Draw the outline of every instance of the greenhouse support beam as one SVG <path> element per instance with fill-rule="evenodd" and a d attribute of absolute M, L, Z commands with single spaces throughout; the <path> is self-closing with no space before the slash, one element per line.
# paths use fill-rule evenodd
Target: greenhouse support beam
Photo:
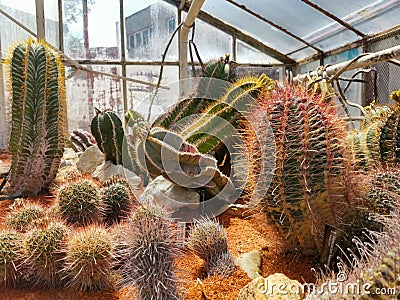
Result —
<path fill-rule="evenodd" d="M 362 54 L 358 59 L 354 59 L 330 66 L 326 67 L 324 71 L 328 77 L 345 71 L 352 70 L 365 67 L 381 62 L 386 61 L 400 57 L 400 45 L 394 47 L 383 50 L 378 52 L 367 54 Z M 301 83 L 309 77 L 320 76 L 320 72 L 315 71 L 305 74 L 300 74 L 293 78 L 293 83 Z"/>
<path fill-rule="evenodd" d="M 36 16 L 37 34 L 37 38 L 45 40 L 45 24 L 44 5 L 44 0 L 37 0 L 35 1 L 36 7 Z"/>
<path fill-rule="evenodd" d="M 296 35 L 279 25 L 266 18 L 255 12 L 249 9 L 244 5 L 238 3 L 232 0 L 225 0 L 229 3 L 233 5 L 250 14 L 260 20 L 268 24 L 295 39 L 315 50 L 319 53 L 320 53 L 324 52 L 319 48 L 312 44 L 306 41 L 300 37 Z"/>
<path fill-rule="evenodd" d="M 188 78 L 188 38 L 190 29 L 193 25 L 196 18 L 205 0 L 193 0 L 193 1 L 190 7 L 187 15 L 182 27 L 180 31 L 179 54 L 180 69 L 179 72 L 180 79 L 184 79 Z"/>

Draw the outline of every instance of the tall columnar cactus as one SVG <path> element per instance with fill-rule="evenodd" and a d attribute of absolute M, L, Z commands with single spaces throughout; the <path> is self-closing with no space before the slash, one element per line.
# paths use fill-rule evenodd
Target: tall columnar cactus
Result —
<path fill-rule="evenodd" d="M 66 132 L 66 106 L 64 68 L 59 55 L 44 42 L 39 42 L 29 39 L 29 41 L 16 45 L 7 61 L 9 68 L 9 88 L 12 105 L 12 124 L 9 147 L 12 157 L 9 182 L 7 193 L 12 196 L 23 194 L 36 194 L 51 184 L 56 175 L 63 152 Z"/>
<path fill-rule="evenodd" d="M 349 202 L 347 183 L 348 170 L 347 155 L 343 143 L 346 124 L 338 118 L 334 104 L 327 103 L 317 94 L 310 94 L 301 88 L 290 86 L 276 88 L 260 96 L 258 111 L 255 107 L 254 116 L 267 116 L 275 138 L 275 149 L 266 149 L 266 153 L 276 151 L 276 165 L 272 182 L 267 193 L 267 200 L 264 204 L 267 211 L 291 243 L 301 246 L 304 253 L 321 251 L 325 227 L 328 224 L 340 228 L 343 215 Z M 264 128 L 250 128 L 262 132 Z M 258 122 L 254 122 L 253 126 L 257 127 Z"/>
<path fill-rule="evenodd" d="M 109 110 L 102 112 L 96 109 L 97 115 L 92 119 L 91 126 L 91 131 L 96 140 L 97 144 L 99 148 L 105 155 L 105 159 L 115 164 L 120 165 L 122 164 L 122 145 L 124 137 L 124 131 L 123 127 L 122 122 L 118 116 L 113 112 Z"/>
<path fill-rule="evenodd" d="M 175 271 L 174 260 L 180 253 L 178 245 L 177 235 L 173 227 L 174 225 L 172 220 L 163 208 L 153 203 L 149 202 L 135 212 L 123 230 L 123 235 L 125 239 L 125 246 L 120 248 L 117 254 L 122 261 L 120 286 L 124 287 L 133 285 L 137 288 L 138 294 L 138 299 L 142 300 L 149 299 L 159 300 L 170 299 L 180 299 L 177 290 L 177 279 Z"/>

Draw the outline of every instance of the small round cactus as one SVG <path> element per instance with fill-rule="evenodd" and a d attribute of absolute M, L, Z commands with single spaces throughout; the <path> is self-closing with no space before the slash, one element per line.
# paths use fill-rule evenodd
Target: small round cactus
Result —
<path fill-rule="evenodd" d="M 1 283 L 7 286 L 10 285 L 14 285 L 14 287 L 21 277 L 21 273 L 19 269 L 19 266 L 21 262 L 21 252 L 23 247 L 21 234 L 14 231 L 0 231 L 0 279 Z"/>
<path fill-rule="evenodd" d="M 62 282 L 62 275 L 60 271 L 62 268 L 62 260 L 65 255 L 65 250 L 68 233 L 68 228 L 62 222 L 51 222 L 46 228 L 40 229 L 34 229 L 27 234 L 25 241 L 25 262 L 30 270 L 30 280 L 33 284 L 53 288 L 59 286 Z"/>
<path fill-rule="evenodd" d="M 92 225 L 83 228 L 72 236 L 68 243 L 67 252 L 65 259 L 65 266 L 63 270 L 65 272 L 68 286 L 75 289 L 84 291 L 89 290 L 100 290 L 112 287 L 112 276 L 111 272 L 114 260 L 114 243 L 107 230 L 97 225 Z"/>
<path fill-rule="evenodd" d="M 131 197 L 130 191 L 128 185 L 123 182 L 124 181 L 113 181 L 106 183 L 102 190 L 102 200 L 104 204 L 103 216 L 104 220 L 107 224 L 119 223 L 122 217 L 126 217 L 129 210 L 130 209 Z"/>
<path fill-rule="evenodd" d="M 101 222 L 102 220 L 102 208 L 103 204 L 101 198 L 100 189 L 94 181 L 87 179 L 81 179 L 67 183 L 59 188 L 57 195 L 59 213 L 64 220 L 69 224 L 79 225 L 78 226 Z"/>
<path fill-rule="evenodd" d="M 122 278 L 119 284 L 123 287 L 134 285 L 137 289 L 140 300 L 151 299 L 180 299 L 177 290 L 176 283 L 177 279 L 175 274 L 174 259 L 180 252 L 177 242 L 176 232 L 172 227 L 172 220 L 162 208 L 153 204 L 147 203 L 146 207 L 140 208 L 134 213 L 125 228 L 126 244 L 122 247 L 118 255 L 123 262 L 121 270 L 121 274 Z"/>
<path fill-rule="evenodd" d="M 41 220 L 45 217 L 46 213 L 44 208 L 40 205 L 32 203 L 23 203 L 25 204 L 16 205 L 12 207 L 12 211 L 6 216 L 6 226 L 17 231 L 22 233 L 27 231 L 40 224 Z"/>
<path fill-rule="evenodd" d="M 226 277 L 233 273 L 236 269 L 234 264 L 234 260 L 227 247 L 227 236 L 224 227 L 216 221 L 208 218 L 203 218 L 199 220 L 196 220 L 193 225 L 187 241 L 189 249 L 205 261 L 205 265 L 207 276 L 218 275 Z"/>

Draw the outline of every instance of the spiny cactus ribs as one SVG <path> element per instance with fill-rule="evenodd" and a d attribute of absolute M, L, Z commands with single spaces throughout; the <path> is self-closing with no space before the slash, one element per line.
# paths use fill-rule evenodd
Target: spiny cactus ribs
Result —
<path fill-rule="evenodd" d="M 114 164 L 121 165 L 122 163 L 122 145 L 124 137 L 124 131 L 123 127 L 122 122 L 119 118 L 113 111 L 107 110 L 102 112 L 96 109 L 96 116 L 92 119 L 91 126 L 91 131 L 96 140 L 97 144 L 99 148 L 105 155 L 105 159 L 110 161 Z"/>
<path fill-rule="evenodd" d="M 113 265 L 114 255 L 114 243 L 110 236 L 109 232 L 103 228 L 96 225 L 92 225 L 83 228 L 72 236 L 69 241 L 64 262 L 65 264 L 63 271 L 68 286 L 77 290 L 100 290 L 112 287 L 111 274 L 111 270 Z"/>
<path fill-rule="evenodd" d="M 37 42 L 30 39 L 26 42 L 19 44 L 12 50 L 11 56 L 7 59 L 10 97 L 12 102 L 11 131 L 9 147 L 12 157 L 9 182 L 6 193 L 12 196 L 24 194 L 36 194 L 51 184 L 56 175 L 63 152 L 66 132 L 66 107 L 64 70 L 60 56 L 44 42 Z"/>
<path fill-rule="evenodd" d="M 40 205 L 32 203 L 26 202 L 28 203 L 24 203 L 19 207 L 13 208 L 10 212 L 6 217 L 6 223 L 7 227 L 11 228 L 19 232 L 23 233 L 31 229 L 37 225 L 40 225 L 41 220 L 45 217 L 46 213 L 44 208 Z M 26 199 L 21 201 L 27 201 Z"/>
<path fill-rule="evenodd" d="M 253 115 L 262 117 L 267 116 L 275 138 L 275 149 L 265 149 L 264 153 L 269 153 L 276 150 L 276 165 L 273 178 L 267 194 L 267 200 L 264 204 L 266 210 L 278 225 L 289 241 L 300 246 L 305 253 L 314 253 L 321 250 L 325 225 L 329 224 L 341 228 L 340 220 L 346 212 L 349 202 L 347 190 L 347 182 L 349 167 L 347 160 L 348 156 L 342 143 L 347 128 L 345 123 L 337 117 L 337 111 L 333 104 L 327 103 L 320 95 L 307 93 L 303 88 L 290 86 L 277 86 L 271 91 L 262 93 L 259 98 L 259 104 L 255 109 Z M 262 124 L 262 122 L 254 122 L 250 131 L 263 132 L 265 128 L 257 128 L 257 124 Z M 257 148 L 253 147 L 255 157 L 260 154 Z"/>
<path fill-rule="evenodd" d="M 2 285 L 16 285 L 21 278 L 22 277 L 22 273 L 19 266 L 21 265 L 22 261 L 21 257 L 22 253 L 23 245 L 23 240 L 22 235 L 14 231 L 2 230 L 0 232 L 0 281 Z"/>
<path fill-rule="evenodd" d="M 143 207 L 138 209 L 132 216 L 124 231 L 124 235 L 127 239 L 126 246 L 119 251 L 118 255 L 124 262 L 122 266 L 121 273 L 122 278 L 120 284 L 122 287 L 133 285 L 138 289 L 138 295 L 140 300 L 153 299 L 157 300 L 172 299 L 180 299 L 178 295 L 176 286 L 177 278 L 175 274 L 174 259 L 180 252 L 178 246 L 176 233 L 173 227 L 172 221 L 164 209 L 154 203 L 148 202 Z"/>
<path fill-rule="evenodd" d="M 103 214 L 103 218 L 106 223 L 109 224 L 117 223 L 121 221 L 121 219 L 127 216 L 130 208 L 131 200 L 131 194 L 129 189 L 129 185 L 126 181 L 122 179 L 114 178 L 104 183 L 101 192 L 102 201 L 104 205 Z"/>
<path fill-rule="evenodd" d="M 228 250 L 226 233 L 224 228 L 217 221 L 206 218 L 196 220 L 192 226 L 187 243 L 190 250 L 204 260 L 207 276 L 218 275 L 226 277 L 230 275 L 236 270 L 233 257 Z"/>
<path fill-rule="evenodd" d="M 29 281 L 34 285 L 38 285 L 53 288 L 59 286 L 62 282 L 62 275 L 60 271 L 62 268 L 62 260 L 65 255 L 65 249 L 67 240 L 68 230 L 64 224 L 59 222 L 51 222 L 46 228 L 40 229 L 34 229 L 28 233 L 25 242 L 24 257 L 25 255 L 24 263 L 29 267 Z"/>
<path fill-rule="evenodd" d="M 66 183 L 57 190 L 57 204 L 60 215 L 67 223 L 79 226 L 102 222 L 102 214 L 103 204 L 100 193 L 100 188 L 96 183 L 89 179 L 78 179 L 74 181 Z"/>

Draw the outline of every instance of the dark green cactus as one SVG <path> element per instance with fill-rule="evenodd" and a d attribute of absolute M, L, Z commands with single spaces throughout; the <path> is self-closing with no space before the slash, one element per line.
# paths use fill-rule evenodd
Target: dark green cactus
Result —
<path fill-rule="evenodd" d="M 97 144 L 99 148 L 105 155 L 106 160 L 118 165 L 122 165 L 122 147 L 124 136 L 124 131 L 123 127 L 122 122 L 117 115 L 113 112 L 109 110 L 102 112 L 96 109 L 97 115 L 93 119 L 91 123 L 91 131 L 96 140 Z"/>
<path fill-rule="evenodd" d="M 55 178 L 63 152 L 66 135 L 66 106 L 64 69 L 59 55 L 44 42 L 37 42 L 30 39 L 26 42 L 19 44 L 12 50 L 12 56 L 8 59 L 9 69 L 9 89 L 12 102 L 11 131 L 9 147 L 12 157 L 12 161 L 7 194 L 14 196 L 24 194 L 36 194 L 51 184 Z"/>
<path fill-rule="evenodd" d="M 102 201 L 104 205 L 103 214 L 103 219 L 107 224 L 111 224 L 120 222 L 122 218 L 126 217 L 130 209 L 131 201 L 131 195 L 129 187 L 129 184 L 121 179 L 114 178 L 109 180 L 103 184 L 103 188 L 101 189 Z"/>
<path fill-rule="evenodd" d="M 276 151 L 276 166 L 272 182 L 267 193 L 267 198 L 264 204 L 265 208 L 290 242 L 301 247 L 304 253 L 318 253 L 321 249 L 326 225 L 331 225 L 338 228 L 342 227 L 341 220 L 351 203 L 348 192 L 348 176 L 349 166 L 347 162 L 347 154 L 343 142 L 347 126 L 337 115 L 334 105 L 326 102 L 320 95 L 307 93 L 303 88 L 290 86 L 277 87 L 273 90 L 262 94 L 259 99 L 259 112 L 254 111 L 255 116 L 267 116 L 275 138 L 275 149 L 265 149 L 267 154 Z M 263 132 L 266 128 L 251 128 Z M 253 122 L 254 126 L 257 127 L 258 122 Z"/>

